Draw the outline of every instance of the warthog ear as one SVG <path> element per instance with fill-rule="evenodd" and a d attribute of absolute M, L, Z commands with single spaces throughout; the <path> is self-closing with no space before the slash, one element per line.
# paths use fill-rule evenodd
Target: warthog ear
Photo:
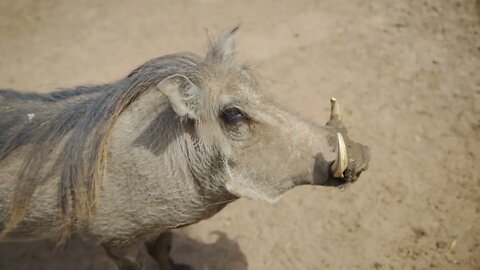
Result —
<path fill-rule="evenodd" d="M 239 26 L 237 26 L 231 31 L 226 35 L 220 38 L 215 42 L 211 42 L 211 48 L 207 55 L 207 59 L 213 60 L 221 62 L 229 62 L 233 59 L 235 52 L 235 39 L 238 34 Z"/>
<path fill-rule="evenodd" d="M 192 119 L 196 119 L 197 117 L 194 107 L 198 100 L 198 97 L 200 93 L 200 89 L 195 85 L 185 76 L 181 74 L 176 74 L 168 77 L 161 81 L 157 86 L 160 91 L 168 97 L 170 104 L 173 109 L 178 115 L 182 117 L 186 116 Z"/>

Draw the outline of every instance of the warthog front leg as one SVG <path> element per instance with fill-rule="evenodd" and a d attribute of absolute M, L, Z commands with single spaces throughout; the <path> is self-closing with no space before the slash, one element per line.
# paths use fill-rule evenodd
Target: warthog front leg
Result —
<path fill-rule="evenodd" d="M 118 270 L 142 270 L 143 261 L 142 260 L 140 250 L 141 244 L 140 242 L 132 245 L 124 246 L 120 246 L 122 247 L 116 246 L 104 245 L 107 255 L 114 261 L 118 268 Z"/>
<path fill-rule="evenodd" d="M 172 239 L 172 233 L 167 231 L 162 233 L 153 241 L 146 243 L 147 250 L 151 257 L 156 261 L 158 265 L 160 270 L 191 270 L 192 268 L 188 266 L 180 264 L 175 264 L 171 258 L 170 254 Z"/>

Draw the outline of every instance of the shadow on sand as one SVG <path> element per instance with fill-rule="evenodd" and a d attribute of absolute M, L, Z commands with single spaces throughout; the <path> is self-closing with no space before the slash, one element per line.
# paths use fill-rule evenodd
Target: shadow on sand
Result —
<path fill-rule="evenodd" d="M 45 241 L 14 243 L 0 243 L 0 269 L 31 270 L 61 270 L 65 269 L 74 270 L 97 270 L 114 269 L 113 265 L 105 254 L 102 248 L 83 241 L 74 236 L 65 246 L 62 250 L 55 250 L 55 244 L 49 241 Z M 202 270 L 206 269 L 213 270 L 227 269 L 238 270 L 246 270 L 248 265 L 245 256 L 236 242 L 230 239 L 223 232 L 214 232 L 218 237 L 214 243 L 203 243 L 190 238 L 186 234 L 172 233 L 172 257 L 176 263 L 183 263 L 188 265 L 195 270 Z M 146 262 L 146 266 L 150 269 L 152 262 Z"/>
<path fill-rule="evenodd" d="M 238 243 L 229 238 L 222 232 L 212 232 L 218 237 L 214 243 L 207 244 L 194 240 L 183 234 L 174 234 L 173 239 L 173 244 L 171 252 L 173 260 L 177 263 L 184 263 L 196 270 L 221 270 L 225 269 L 234 270 L 248 270 L 248 264 L 244 254 L 239 247 Z"/>

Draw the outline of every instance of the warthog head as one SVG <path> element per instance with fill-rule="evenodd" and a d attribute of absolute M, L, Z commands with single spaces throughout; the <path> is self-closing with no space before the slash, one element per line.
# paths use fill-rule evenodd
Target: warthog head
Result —
<path fill-rule="evenodd" d="M 251 70 L 234 62 L 234 40 L 237 28 L 228 35 L 218 40 L 212 47 L 205 59 L 199 61 L 194 71 L 170 75 L 157 84 L 157 89 L 167 96 L 170 106 L 176 114 L 177 121 L 182 123 L 181 128 L 189 131 L 190 139 L 186 144 L 189 166 L 194 177 L 213 189 L 222 188 L 235 195 L 274 202 L 281 194 L 297 185 L 312 184 L 337 186 L 355 181 L 362 171 L 366 170 L 369 159 L 367 147 L 353 142 L 347 137 L 347 132 L 341 121 L 340 111 L 337 102 L 332 98 L 330 120 L 325 127 L 318 127 L 296 117 L 264 96 L 260 86 Z"/>

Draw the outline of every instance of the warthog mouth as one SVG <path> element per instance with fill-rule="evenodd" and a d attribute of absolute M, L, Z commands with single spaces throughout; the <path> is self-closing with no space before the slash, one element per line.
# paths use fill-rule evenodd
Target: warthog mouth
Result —
<path fill-rule="evenodd" d="M 363 165 L 357 166 L 355 160 L 351 160 L 352 166 L 347 168 L 344 172 L 342 177 L 336 177 L 331 174 L 328 179 L 323 185 L 328 186 L 340 187 L 342 188 L 349 184 L 356 182 L 360 176 L 362 172 L 367 170 L 368 166 L 367 162 L 362 164 Z"/>
<path fill-rule="evenodd" d="M 368 169 L 368 165 L 370 158 L 370 151 L 368 147 L 361 144 L 350 141 L 353 145 L 349 146 L 349 152 L 356 155 L 349 155 L 356 157 L 349 160 L 346 170 L 343 173 L 343 177 L 335 177 L 331 171 L 327 181 L 323 185 L 329 186 L 333 186 L 338 187 L 338 186 L 343 187 L 349 184 L 356 182 L 362 173 Z"/>

